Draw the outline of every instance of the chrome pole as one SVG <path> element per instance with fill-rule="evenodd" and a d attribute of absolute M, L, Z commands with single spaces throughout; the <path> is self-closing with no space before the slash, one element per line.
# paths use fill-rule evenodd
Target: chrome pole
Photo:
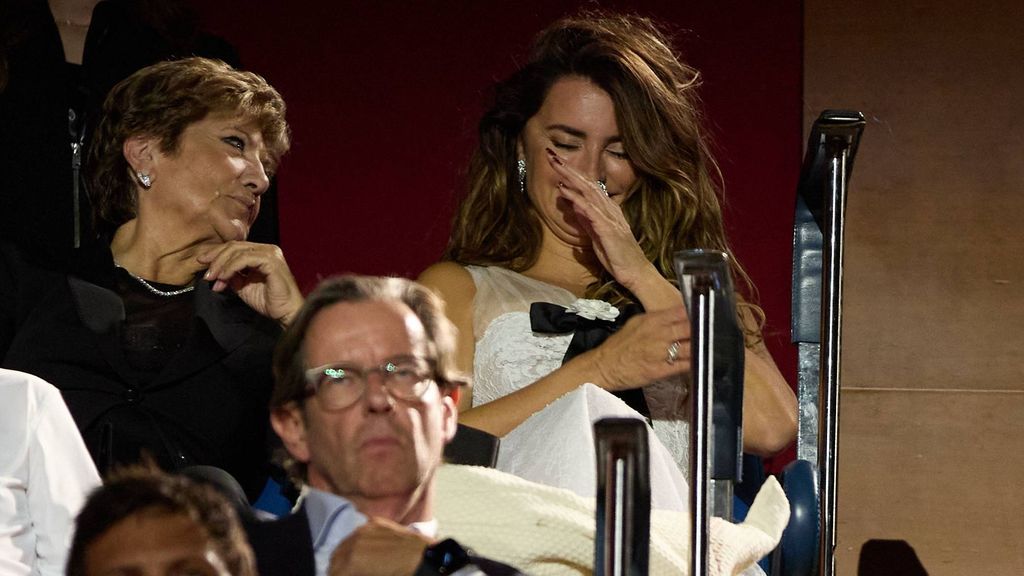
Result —
<path fill-rule="evenodd" d="M 694 576 L 702 576 L 708 573 L 709 563 L 709 538 L 712 495 L 710 474 L 712 427 L 711 419 L 713 399 L 713 344 L 714 290 L 703 278 L 697 277 L 693 283 L 690 312 L 692 330 L 691 341 L 692 384 L 690 388 L 690 479 L 691 541 L 690 574 Z"/>
<path fill-rule="evenodd" d="M 705 575 L 709 569 L 708 548 L 711 516 L 732 519 L 733 481 L 739 478 L 742 446 L 741 410 L 742 396 L 742 355 L 738 359 L 730 346 L 742 346 L 741 334 L 730 334 L 738 327 L 734 317 L 733 294 L 728 258 L 724 252 L 710 250 L 687 250 L 675 254 L 675 265 L 691 324 L 691 386 L 687 399 L 690 425 L 689 467 L 691 523 L 691 548 L 690 563 L 691 575 Z M 721 334 L 716 333 L 716 327 L 723 329 Z"/>
<path fill-rule="evenodd" d="M 832 177 L 830 194 L 826 204 L 828 223 L 827 245 L 823 253 L 823 265 L 822 300 L 827 303 L 828 314 L 822 315 L 822 361 L 820 396 L 822 424 L 820 428 L 819 449 L 820 490 L 822 497 L 822 538 L 821 563 L 825 576 L 832 576 L 835 572 L 835 552 L 837 544 L 836 523 L 838 475 L 838 442 L 840 407 L 840 360 L 841 354 L 843 243 L 845 221 L 847 169 L 849 142 L 843 139 L 829 143 Z"/>
<path fill-rule="evenodd" d="M 594 424 L 595 449 L 597 458 L 596 533 L 594 572 L 596 576 L 647 576 L 649 563 L 650 504 L 649 453 L 646 423 L 636 418 L 604 418 Z"/>

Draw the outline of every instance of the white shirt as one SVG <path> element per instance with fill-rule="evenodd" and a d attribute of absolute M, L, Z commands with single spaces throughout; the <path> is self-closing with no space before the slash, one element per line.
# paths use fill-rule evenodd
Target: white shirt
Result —
<path fill-rule="evenodd" d="M 75 424 L 58 390 L 39 377 L 0 368 L 0 574 L 7 576 L 63 576 L 75 518 L 89 492 L 100 484 L 100 478 Z"/>
<path fill-rule="evenodd" d="M 311 532 L 316 570 L 317 576 L 323 576 L 327 574 L 331 556 L 335 548 L 358 528 L 367 522 L 366 516 L 358 511 L 350 501 L 343 497 L 315 489 L 307 486 L 303 501 Z M 436 519 L 409 524 L 408 528 L 431 538 L 436 537 L 437 529 Z"/>

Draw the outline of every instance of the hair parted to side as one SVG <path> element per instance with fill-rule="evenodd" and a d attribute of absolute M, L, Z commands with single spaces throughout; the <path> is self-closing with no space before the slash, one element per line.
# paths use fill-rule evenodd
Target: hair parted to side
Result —
<path fill-rule="evenodd" d="M 264 167 L 270 176 L 280 159 L 290 146 L 289 129 L 285 119 L 285 104 L 279 93 L 257 74 L 237 70 L 220 61 L 194 57 L 180 60 L 162 62 L 143 68 L 114 86 L 104 102 L 101 119 L 92 138 L 87 157 L 86 166 L 96 228 L 101 234 L 108 235 L 136 215 L 136 184 L 129 165 L 123 154 L 123 145 L 128 138 L 138 135 L 157 137 L 162 152 L 173 154 L 177 151 L 181 135 L 188 126 L 211 115 L 238 116 L 256 121 L 269 154 Z"/>
<path fill-rule="evenodd" d="M 429 289 L 414 281 L 404 278 L 342 275 L 323 280 L 308 297 L 294 320 L 282 336 L 275 350 L 273 364 L 275 383 L 270 402 L 271 409 L 283 407 L 292 402 L 303 403 L 307 399 L 305 373 L 310 366 L 306 365 L 304 349 L 306 335 L 313 320 L 323 310 L 337 303 L 377 301 L 402 303 L 409 307 L 422 323 L 425 331 L 427 359 L 434 363 L 434 379 L 442 389 L 465 384 L 469 378 L 457 370 L 455 357 L 456 341 L 456 328 L 446 316 L 442 299 Z M 292 478 L 297 481 L 305 480 L 305 465 L 283 454 L 280 459 Z"/>
<path fill-rule="evenodd" d="M 171 475 L 150 467 L 134 466 L 116 471 L 90 495 L 78 516 L 66 570 L 67 576 L 86 576 L 86 563 L 89 547 L 108 530 L 121 521 L 135 514 L 151 512 L 188 516 L 205 531 L 210 546 L 218 555 L 233 576 L 256 576 L 254 556 L 234 509 L 227 499 L 213 487 L 198 483 L 184 476 Z"/>
<path fill-rule="evenodd" d="M 621 208 L 643 252 L 665 278 L 676 283 L 672 260 L 676 251 L 693 248 L 715 249 L 729 252 L 737 282 L 753 296 L 749 278 L 733 257 L 726 241 L 719 196 L 722 177 L 703 136 L 698 95 L 699 72 L 679 61 L 666 37 L 650 19 L 634 16 L 589 12 L 557 21 L 539 34 L 534 41 L 528 63 L 496 87 L 494 104 L 479 122 L 479 141 L 468 170 L 468 191 L 455 216 L 445 258 L 464 264 L 498 265 L 522 272 L 536 261 L 541 246 L 542 225 L 527 195 L 519 193 L 516 144 L 527 121 L 537 113 L 554 82 L 569 75 L 586 78 L 607 92 L 614 104 L 623 144 L 639 180 Z M 619 305 L 635 298 L 605 270 L 585 295 Z M 759 322 L 763 315 L 758 307 L 740 302 L 749 307 Z"/>

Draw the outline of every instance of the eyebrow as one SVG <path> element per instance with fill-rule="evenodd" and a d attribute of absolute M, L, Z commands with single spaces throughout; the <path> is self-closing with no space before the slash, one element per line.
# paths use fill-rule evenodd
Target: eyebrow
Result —
<path fill-rule="evenodd" d="M 414 361 L 420 358 L 427 360 L 425 357 L 419 357 L 414 354 L 400 354 L 383 359 L 377 366 L 381 366 L 390 363 L 398 363 L 408 361 Z M 339 360 L 321 366 L 313 367 L 313 369 L 330 366 L 337 366 L 360 367 L 363 365 L 353 360 Z"/>
<path fill-rule="evenodd" d="M 579 138 L 586 138 L 587 134 L 585 131 L 569 126 L 562 124 L 551 124 L 546 127 L 547 130 L 555 130 L 563 132 L 571 136 Z M 621 136 L 617 135 L 606 140 L 608 144 L 621 142 L 622 140 Z"/>

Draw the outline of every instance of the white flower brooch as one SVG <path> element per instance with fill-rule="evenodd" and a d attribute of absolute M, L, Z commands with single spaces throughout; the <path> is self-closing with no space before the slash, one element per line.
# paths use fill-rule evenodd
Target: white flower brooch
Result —
<path fill-rule="evenodd" d="M 578 299 L 565 309 L 569 312 L 575 313 L 577 316 L 591 320 L 599 319 L 611 322 L 619 316 L 620 312 L 616 307 L 602 300 L 590 299 Z"/>

